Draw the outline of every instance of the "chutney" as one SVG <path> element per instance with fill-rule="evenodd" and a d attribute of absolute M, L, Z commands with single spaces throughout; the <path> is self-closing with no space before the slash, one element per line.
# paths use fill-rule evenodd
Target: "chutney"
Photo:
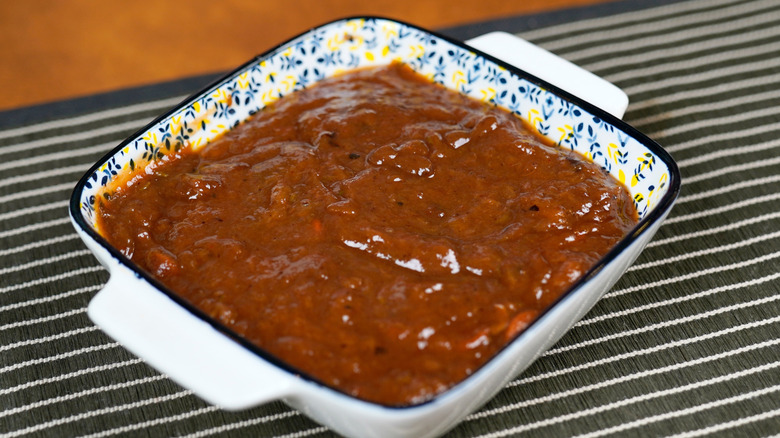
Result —
<path fill-rule="evenodd" d="M 297 372 L 356 397 L 392 407 L 424 403 L 472 374 L 561 296 L 638 223 L 637 213 L 627 189 L 603 170 L 580 155 L 542 140 L 514 114 L 431 83 L 401 63 L 343 73 L 281 98 L 199 150 L 183 149 L 135 176 L 131 185 L 111 188 L 111 195 L 99 201 L 97 229 L 113 246 L 173 292 L 244 339 Z"/>

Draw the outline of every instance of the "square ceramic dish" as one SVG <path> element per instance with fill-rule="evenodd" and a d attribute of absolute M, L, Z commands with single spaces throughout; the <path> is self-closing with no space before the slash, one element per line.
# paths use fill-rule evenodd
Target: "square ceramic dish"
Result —
<path fill-rule="evenodd" d="M 628 104 L 622 92 L 605 82 L 541 50 L 506 35 L 490 35 L 471 42 L 499 55 L 508 53 L 543 76 L 549 73 L 559 87 L 468 46 L 407 24 L 380 18 L 363 17 L 338 20 L 307 32 L 254 59 L 131 136 L 93 166 L 78 183 L 71 198 L 70 213 L 77 232 L 111 274 L 109 282 L 91 301 L 88 314 L 97 325 L 135 354 L 205 400 L 228 409 L 242 409 L 279 398 L 319 422 L 347 436 L 438 436 L 482 405 L 554 343 L 609 289 L 639 254 L 669 212 L 679 191 L 680 177 L 675 163 L 658 145 L 618 119 Z M 95 230 L 95 203 L 102 187 L 126 173 L 161 159 L 172 151 L 203 146 L 275 100 L 339 72 L 361 67 L 385 64 L 401 60 L 433 81 L 482 101 L 504 107 L 525 120 L 542 135 L 554 140 L 560 147 L 574 149 L 612 174 L 628 186 L 641 219 L 637 227 L 517 338 L 465 380 L 428 402 L 408 407 L 387 407 L 353 398 L 301 374 L 238 337 L 186 303 L 113 248 Z M 591 97 L 607 107 L 606 111 L 561 89 Z"/>

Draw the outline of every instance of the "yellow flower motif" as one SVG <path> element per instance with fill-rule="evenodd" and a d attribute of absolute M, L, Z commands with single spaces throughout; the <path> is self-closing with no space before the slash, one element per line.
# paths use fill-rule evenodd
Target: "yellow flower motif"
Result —
<path fill-rule="evenodd" d="M 570 138 L 573 134 L 573 127 L 570 125 L 564 125 L 563 127 L 559 127 L 558 129 L 561 133 L 561 135 L 558 142 L 561 143 L 568 138 Z"/>
<path fill-rule="evenodd" d="M 618 178 L 621 184 L 625 185 L 626 180 L 625 182 L 626 177 L 625 174 L 622 169 L 619 169 L 618 172 Z"/>
<path fill-rule="evenodd" d="M 413 59 L 421 58 L 424 54 L 425 50 L 423 45 L 417 44 L 419 45 L 413 45 L 409 46 L 410 52 L 410 58 Z"/>
<path fill-rule="evenodd" d="M 327 40 L 326 45 L 327 47 L 330 51 L 334 51 L 338 50 L 339 46 L 345 42 L 346 38 L 342 35 L 337 34 Z"/>
<path fill-rule="evenodd" d="M 154 131 L 147 131 L 142 137 L 142 139 L 146 140 L 148 142 L 153 144 L 157 144 L 157 140 L 156 135 Z"/>
<path fill-rule="evenodd" d="M 365 20 L 363 19 L 359 19 L 355 20 L 351 20 L 347 22 L 346 21 L 346 26 L 352 30 L 354 32 L 358 31 L 359 30 L 364 26 Z"/>
<path fill-rule="evenodd" d="M 613 163 L 618 164 L 618 157 L 616 153 L 618 148 L 617 144 L 612 143 L 608 143 L 607 150 L 608 156 Z"/>
<path fill-rule="evenodd" d="M 361 48 L 363 44 L 364 40 L 364 38 L 358 35 L 352 35 L 346 40 L 352 44 L 348 47 L 351 51 L 355 51 Z"/>
<path fill-rule="evenodd" d="M 232 97 L 231 95 L 227 93 L 224 89 L 220 88 L 221 89 L 218 89 L 213 93 L 211 97 L 215 99 L 217 102 L 224 103 L 228 103 L 231 101 Z"/>
<path fill-rule="evenodd" d="M 651 208 L 652 204 L 652 200 L 653 196 L 656 191 L 655 188 L 654 189 L 649 191 L 646 198 L 647 200 L 646 205 L 647 203 L 647 208 Z"/>
<path fill-rule="evenodd" d="M 529 124 L 530 124 L 536 128 L 537 124 L 543 122 L 543 120 L 540 116 L 540 115 L 539 111 L 535 109 L 531 109 L 530 111 L 529 109 L 528 120 Z"/>
<path fill-rule="evenodd" d="M 351 21 L 347 23 L 347 27 L 351 28 L 352 32 L 337 33 L 327 39 L 326 44 L 327 48 L 331 51 L 337 51 L 343 44 L 350 44 L 349 49 L 354 51 L 363 45 L 364 38 L 356 33 L 363 25 L 363 20 Z"/>
<path fill-rule="evenodd" d="M 490 87 L 486 88 L 488 89 L 484 89 L 480 90 L 482 94 L 482 101 L 484 102 L 488 102 L 495 98 L 496 92 L 494 88 Z"/>
<path fill-rule="evenodd" d="M 651 204 L 651 198 L 654 200 L 658 198 L 662 192 L 660 189 L 665 186 L 668 179 L 668 174 L 664 172 L 659 180 L 657 185 L 653 186 L 652 190 L 648 194 L 647 207 L 650 208 L 654 203 L 653 201 Z"/>
<path fill-rule="evenodd" d="M 395 23 L 389 23 L 382 26 L 382 31 L 383 29 L 384 33 L 386 39 L 390 39 L 390 38 L 398 35 L 397 26 Z"/>
<path fill-rule="evenodd" d="M 175 116 L 171 117 L 170 130 L 171 133 L 174 137 L 178 134 L 181 129 L 181 115 L 177 116 Z"/>
<path fill-rule="evenodd" d="M 458 70 L 453 74 L 452 81 L 455 88 L 459 88 L 464 84 L 467 82 L 465 78 L 465 76 L 463 72 L 459 70 Z"/>
<path fill-rule="evenodd" d="M 238 76 L 237 81 L 237 83 L 240 89 L 247 89 L 249 84 L 249 73 L 248 71 Z"/>
<path fill-rule="evenodd" d="M 266 105 L 270 104 L 278 99 L 278 97 L 274 90 L 270 90 L 261 94 L 261 101 Z"/>
<path fill-rule="evenodd" d="M 291 75 L 287 75 L 280 83 L 281 85 L 280 90 L 284 90 L 286 92 L 290 91 L 295 85 L 297 83 L 295 77 Z"/>
<path fill-rule="evenodd" d="M 652 154 L 648 153 L 646 153 L 636 159 L 642 163 L 640 166 L 640 171 L 643 171 L 648 168 L 654 164 L 655 164 L 655 158 Z"/>

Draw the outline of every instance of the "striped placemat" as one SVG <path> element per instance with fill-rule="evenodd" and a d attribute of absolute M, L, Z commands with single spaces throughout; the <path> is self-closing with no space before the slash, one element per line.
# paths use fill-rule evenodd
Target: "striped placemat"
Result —
<path fill-rule="evenodd" d="M 677 206 L 654 240 L 618 284 L 552 349 L 483 408 L 450 433 L 455 437 L 548 436 L 765 436 L 780 433 L 780 109 L 780 1 L 693 0 L 546 27 L 522 33 L 524 37 L 612 81 L 627 92 L 632 102 L 624 119 L 666 147 L 679 162 L 684 184 Z M 100 111 L 0 130 L 0 435 L 5 436 L 285 436 L 331 436 L 331 432 L 278 402 L 234 414 L 209 406 L 133 357 L 94 327 L 84 313 L 88 301 L 108 277 L 76 236 L 67 217 L 67 200 L 78 177 L 105 152 L 184 96 L 114 106 Z"/>

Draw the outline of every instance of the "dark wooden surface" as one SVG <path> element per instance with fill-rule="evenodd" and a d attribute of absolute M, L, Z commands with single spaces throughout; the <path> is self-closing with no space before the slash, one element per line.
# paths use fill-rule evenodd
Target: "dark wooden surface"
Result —
<path fill-rule="evenodd" d="M 360 14 L 370 14 L 390 17 L 433 29 L 498 18 L 605 2 L 607 0 L 481 0 L 477 2 L 453 2 L 449 0 L 353 0 L 274 2 L 247 0 L 195 0 L 184 2 L 141 0 L 130 2 L 104 2 L 96 0 L 72 0 L 65 2 L 53 2 L 44 0 L 0 1 L 0 83 L 5 85 L 0 102 L 0 110 L 14 108 L 231 69 L 257 54 L 309 28 L 333 19 Z"/>

